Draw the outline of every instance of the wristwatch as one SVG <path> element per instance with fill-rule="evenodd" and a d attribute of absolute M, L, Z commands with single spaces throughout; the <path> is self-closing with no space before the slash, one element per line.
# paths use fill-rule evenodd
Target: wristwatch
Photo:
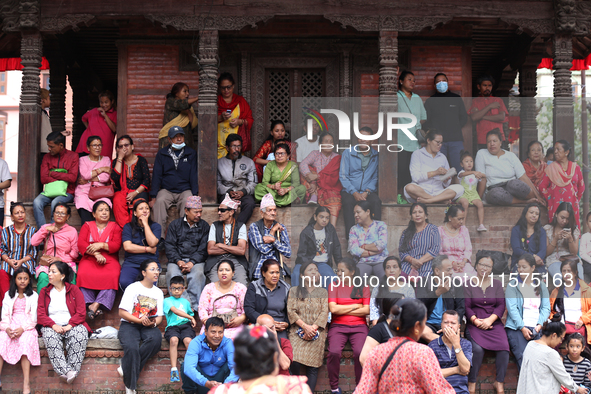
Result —
<path fill-rule="evenodd" d="M 461 347 L 459 348 L 454 348 L 455 354 L 459 354 L 462 350 Z"/>

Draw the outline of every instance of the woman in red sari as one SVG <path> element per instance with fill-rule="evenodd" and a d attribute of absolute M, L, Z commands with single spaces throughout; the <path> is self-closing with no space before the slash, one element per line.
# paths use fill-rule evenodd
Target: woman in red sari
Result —
<path fill-rule="evenodd" d="M 544 153 L 542 144 L 538 141 L 531 141 L 528 145 L 528 158 L 523 162 L 523 166 L 526 172 L 526 174 L 531 181 L 535 187 L 538 187 L 545 173 L 545 170 L 547 166 L 546 162 L 544 160 Z"/>
<path fill-rule="evenodd" d="M 341 199 L 341 194 L 342 186 L 339 179 L 339 173 L 341 156 L 333 151 L 334 143 L 334 138 L 329 132 L 322 132 L 319 137 L 321 150 L 311 152 L 299 165 L 300 173 L 306 180 L 308 203 L 314 204 L 316 203 L 329 209 L 331 216 L 330 221 L 332 225 L 336 227 L 337 219 L 342 206 Z"/>
<path fill-rule="evenodd" d="M 229 134 L 239 134 L 242 138 L 243 143 L 242 152 L 248 152 L 251 148 L 251 137 L 250 132 L 253 122 L 252 112 L 249 105 L 244 97 L 234 94 L 235 81 L 232 75 L 226 72 L 221 74 L 218 80 L 218 88 L 220 93 L 217 100 L 218 110 L 218 159 L 227 155 L 226 145 L 225 143 L 226 139 Z"/>
<path fill-rule="evenodd" d="M 121 229 L 117 223 L 109 221 L 111 213 L 110 207 L 104 201 L 97 201 L 93 207 L 93 215 L 96 220 L 87 222 L 82 226 L 78 240 L 78 247 L 83 256 L 79 264 L 78 271 L 77 283 L 84 296 L 85 302 L 88 306 L 87 316 L 92 319 L 103 314 L 101 307 L 111 310 L 119 284 L 119 276 L 121 268 L 118 257 L 118 253 L 121 246 Z"/>
<path fill-rule="evenodd" d="M 585 189 L 581 168 L 575 162 L 568 160 L 573 151 L 569 143 L 565 140 L 560 140 L 555 143 L 554 150 L 554 161 L 546 168 L 545 173 L 538 187 L 541 193 L 548 201 L 548 213 L 549 221 L 552 221 L 555 212 L 561 202 L 568 202 L 572 205 L 577 226 L 580 229 L 579 204 Z"/>
<path fill-rule="evenodd" d="M 259 183 L 263 178 L 263 169 L 269 162 L 275 159 L 274 155 L 270 156 L 274 151 L 275 147 L 280 141 L 288 145 L 291 152 L 291 156 L 290 160 L 297 163 L 296 150 L 296 144 L 290 141 L 284 125 L 283 121 L 279 120 L 272 120 L 271 125 L 270 134 L 258 150 L 253 158 L 255 165 Z"/>

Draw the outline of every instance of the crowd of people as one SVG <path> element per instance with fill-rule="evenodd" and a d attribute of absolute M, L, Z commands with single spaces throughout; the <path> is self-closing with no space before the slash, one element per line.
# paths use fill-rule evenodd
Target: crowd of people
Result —
<path fill-rule="evenodd" d="M 591 214 L 585 218 L 586 234 L 580 223 L 579 203 L 585 188 L 580 167 L 572 160 L 573 148 L 562 139 L 553 146 L 553 161 L 548 161 L 538 140 L 528 144 L 528 158 L 522 163 L 516 155 L 502 148 L 508 113 L 501 99 L 491 97 L 492 77 L 478 80 L 480 94 L 467 112 L 460 97 L 449 91 L 447 75 L 440 73 L 433 78 L 437 93 L 424 103 L 414 92 L 414 73 L 405 70 L 399 77 L 398 105 L 420 121 L 411 131 L 417 139 L 399 133 L 399 202 L 409 204 L 409 222 L 398 240 L 399 257 L 391 255 L 387 223 L 381 220 L 382 203 L 378 195 L 378 153 L 375 149 L 333 151 L 335 137 L 314 121 L 312 134 L 291 142 L 283 121 L 272 121 L 269 136 L 251 159 L 242 153 L 252 150 L 250 131 L 254 120 L 247 100 L 234 93 L 233 75 L 224 72 L 218 80 L 218 220 L 210 224 L 203 220 L 194 133 L 197 119 L 188 85 L 178 82 L 167 96 L 159 148 L 152 171 L 128 134 L 116 138 L 115 98 L 109 91 L 99 94 L 100 105 L 83 116 L 87 127 L 75 153 L 65 148 L 65 133 L 43 130 L 47 146 L 40 169 L 44 190 L 33 203 L 36 226 L 27 224 L 25 206 L 16 202 L 9 207 L 13 224 L 2 230 L 0 284 L 3 317 L 0 323 L 0 363 L 23 364 L 23 393 L 30 393 L 29 368 L 40 363 L 38 335 L 43 337 L 52 366 L 62 381 L 72 383 L 80 372 L 90 332 L 88 324 L 116 306 L 121 320 L 118 337 L 125 354 L 118 369 L 128 394 L 135 393 L 142 368 L 161 348 L 162 334 L 158 326 L 166 320 L 165 339 L 170 343 L 171 382 L 180 382 L 186 394 L 250 392 L 259 385 L 281 393 L 314 391 L 325 355 L 331 391 L 338 394 L 342 352 L 347 342 L 352 346 L 357 393 L 394 392 L 474 393 L 485 350 L 494 352 L 496 365 L 495 391 L 502 393 L 511 351 L 520 369 L 518 393 L 559 385 L 581 394 L 591 365 L 581 354 L 591 340 L 591 289 Z M 526 204 L 511 233 L 511 262 L 499 261 L 494 251 L 479 253 L 475 260 L 466 218 L 470 204 L 478 209 L 478 232 L 486 232 L 484 205 Z M 299 236 L 299 249 L 293 252 L 287 226 L 277 221 L 279 208 L 306 203 L 317 207 Z M 475 124 L 479 150 L 475 155 L 463 150 L 462 128 L 470 115 Z M 447 203 L 444 221 L 438 225 L 429 222 L 428 204 Z M 157 284 L 161 273 L 160 254 L 165 255 L 167 298 Z M 551 353 L 565 337 L 569 335 L 564 363 Z M 0 190 L 10 186 L 10 174 L 0 159 Z M 69 224 L 72 202 L 83 224 L 79 231 Z M 362 127 L 358 144 L 371 146 L 372 129 Z M 339 239 L 335 225 L 342 210 L 346 239 Z M 375 287 L 354 284 L 370 276 L 380 279 Z M 187 350 L 183 364 L 178 364 L 178 347 L 183 343 Z M 546 383 L 534 378 L 546 368 L 552 371 Z M 491 276 L 513 271 L 507 284 Z M 180 218 L 171 221 L 167 212 L 176 205 Z M 258 202 L 261 217 L 247 226 Z M 542 227 L 541 212 L 547 207 L 550 222 Z M 48 224 L 43 209 L 51 204 L 51 220 Z M 124 291 L 120 304 L 114 306 L 117 290 Z M 286 260 L 296 255 L 293 273 Z M 343 256 L 343 241 L 349 256 Z"/>

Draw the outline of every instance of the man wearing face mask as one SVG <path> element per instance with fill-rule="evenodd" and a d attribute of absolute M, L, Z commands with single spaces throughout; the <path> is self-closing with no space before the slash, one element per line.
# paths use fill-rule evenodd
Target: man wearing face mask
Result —
<path fill-rule="evenodd" d="M 460 153 L 464 148 L 464 143 L 462 131 L 462 127 L 466 124 L 467 118 L 467 114 L 463 100 L 459 95 L 452 93 L 449 89 L 447 76 L 443 73 L 437 73 L 434 78 L 434 84 L 437 92 L 430 97 L 425 103 L 425 108 L 427 112 L 427 121 L 424 127 L 428 130 L 436 130 L 441 133 L 444 142 L 441 147 L 441 153 L 446 156 L 451 166 L 455 168 L 458 173 L 462 170 L 460 163 Z"/>
<path fill-rule="evenodd" d="M 171 144 L 159 150 L 156 156 L 153 171 L 152 188 L 150 192 L 151 198 L 157 199 L 153 203 L 153 213 L 154 221 L 161 225 L 164 233 L 167 216 L 167 211 L 170 206 L 175 205 L 181 215 L 185 210 L 185 204 L 188 197 L 198 194 L 197 159 L 197 152 L 185 144 L 185 137 L 184 130 L 178 126 L 174 126 L 169 129 L 168 137 Z"/>
<path fill-rule="evenodd" d="M 477 145 L 477 150 L 486 149 L 486 136 L 488 132 L 496 128 L 500 129 L 502 137 L 501 141 L 505 141 L 506 137 L 503 131 L 503 124 L 508 122 L 509 113 L 502 99 L 497 97 L 492 97 L 492 91 L 494 83 L 494 79 L 490 76 L 483 76 L 478 79 L 477 86 L 480 96 L 474 99 L 470 111 L 471 120 L 476 123 Z"/>

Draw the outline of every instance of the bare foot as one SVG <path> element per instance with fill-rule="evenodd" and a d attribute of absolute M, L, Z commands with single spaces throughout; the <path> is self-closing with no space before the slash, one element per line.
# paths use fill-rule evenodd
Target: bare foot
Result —
<path fill-rule="evenodd" d="M 476 383 L 468 382 L 468 390 L 470 394 L 475 394 L 476 387 Z"/>
<path fill-rule="evenodd" d="M 418 197 L 417 200 L 417 202 L 425 204 L 431 204 L 431 199 Z"/>
<path fill-rule="evenodd" d="M 450 199 L 446 201 L 445 204 L 447 205 L 451 205 L 452 204 L 452 200 Z"/>
<path fill-rule="evenodd" d="M 536 198 L 532 198 L 526 201 L 528 203 L 534 203 L 541 204 L 540 200 Z"/>
<path fill-rule="evenodd" d="M 504 388 L 504 383 L 495 381 L 493 384 L 493 386 L 496 390 L 497 394 L 503 394 L 505 393 Z"/>

